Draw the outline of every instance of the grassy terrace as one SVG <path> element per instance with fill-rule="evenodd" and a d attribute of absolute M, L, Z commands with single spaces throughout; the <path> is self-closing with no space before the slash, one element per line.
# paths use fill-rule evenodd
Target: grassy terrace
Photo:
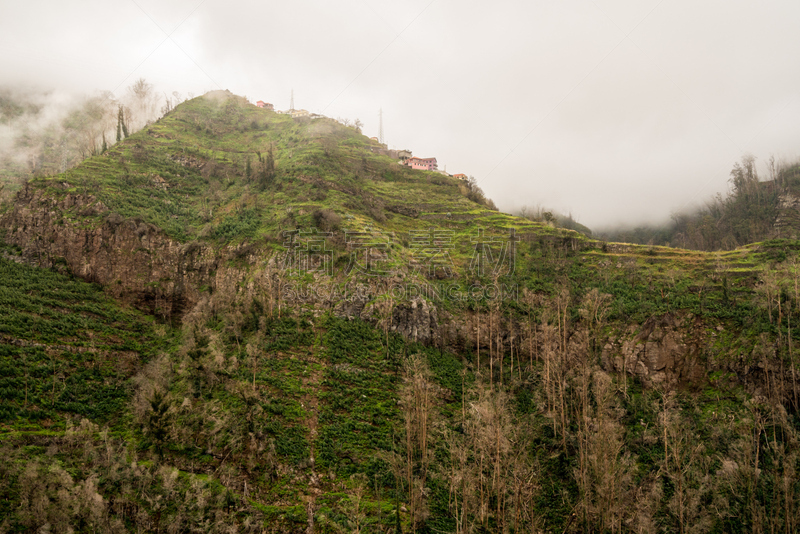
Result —
<path fill-rule="evenodd" d="M 220 244 L 243 239 L 275 239 L 281 230 L 314 227 L 311 215 L 315 210 L 331 209 L 344 219 L 340 227 L 345 230 L 361 229 L 366 225 L 378 225 L 384 233 L 405 234 L 434 225 L 466 231 L 481 226 L 501 229 L 513 226 L 543 229 L 539 225 L 487 210 L 460 195 L 458 181 L 438 174 L 405 169 L 388 157 L 372 153 L 368 139 L 330 119 L 300 121 L 252 106 L 235 97 L 218 103 L 202 96 L 180 106 L 168 116 L 98 156 L 89 159 L 68 173 L 34 181 L 33 186 L 47 187 L 49 183 L 69 185 L 50 188 L 52 194 L 85 193 L 94 195 L 111 210 L 125 217 L 138 217 L 159 227 L 177 240 L 206 239 Z M 258 177 L 272 148 L 276 175 L 265 180 Z M 392 212 L 396 208 L 411 208 L 419 214 L 414 218 Z"/>
<path fill-rule="evenodd" d="M 70 193 L 92 194 L 113 212 L 152 223 L 179 241 L 201 240 L 219 247 L 251 241 L 266 254 L 284 250 L 282 231 L 332 231 L 325 244 L 334 251 L 337 268 L 346 265 L 345 232 L 364 232 L 388 244 L 386 262 L 401 273 L 407 273 L 414 259 L 421 259 L 414 245 L 415 236 L 446 231 L 457 283 L 466 288 L 477 279 L 466 271 L 473 258 L 476 237 L 483 231 L 487 237 L 503 241 L 515 229 L 518 240 L 515 274 L 504 279 L 532 292 L 552 297 L 567 286 L 576 300 L 594 288 L 613 296 L 617 317 L 642 320 L 654 313 L 683 310 L 704 314 L 726 314 L 751 301 L 767 267 L 781 264 L 785 272 L 798 247 L 793 241 L 766 242 L 723 253 L 707 253 L 662 247 L 596 242 L 578 233 L 492 211 L 465 198 L 458 181 L 438 174 L 407 169 L 384 155 L 373 153 L 373 146 L 367 138 L 331 119 L 297 120 L 250 105 L 239 97 L 200 97 L 184 104 L 153 125 L 63 175 L 33 181 L 33 187 L 45 187 L 57 198 Z M 62 213 L 65 220 L 84 225 L 99 224 L 105 215 L 85 216 L 73 210 Z M 274 173 L 266 173 L 270 151 L 274 162 Z M 489 274 L 480 282 L 491 283 Z"/>

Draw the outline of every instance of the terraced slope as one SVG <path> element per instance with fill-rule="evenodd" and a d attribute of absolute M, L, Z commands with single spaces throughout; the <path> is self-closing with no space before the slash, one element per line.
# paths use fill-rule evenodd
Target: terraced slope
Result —
<path fill-rule="evenodd" d="M 161 350 L 168 348 L 171 342 L 163 327 L 158 327 L 152 318 L 120 307 L 103 293 L 99 287 L 52 272 L 24 266 L 0 257 L 0 348 L 2 352 L 0 388 L 0 424 L 4 432 L 27 429 L 63 429 L 67 418 L 87 418 L 100 422 L 112 422 L 122 417 L 132 393 L 131 378 Z"/>
<path fill-rule="evenodd" d="M 0 218 L 7 257 L 41 266 L 42 270 L 3 260 L 4 381 L 2 454 L 12 460 L 0 466 L 3 529 L 21 531 L 354 532 L 793 531 L 800 521 L 797 415 L 800 402 L 795 353 L 800 304 L 797 240 L 771 240 L 720 254 L 604 242 L 493 211 L 462 184 L 440 174 L 404 169 L 356 131 L 328 119 L 296 120 L 257 108 L 230 94 L 216 93 L 184 103 L 163 119 L 65 174 L 29 182 Z"/>

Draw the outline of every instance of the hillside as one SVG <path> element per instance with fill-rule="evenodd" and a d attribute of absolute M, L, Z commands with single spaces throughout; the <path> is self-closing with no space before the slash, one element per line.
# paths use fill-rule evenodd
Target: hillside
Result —
<path fill-rule="evenodd" d="M 707 251 L 728 250 L 751 243 L 776 238 L 797 238 L 800 227 L 800 162 L 777 164 L 773 158 L 768 163 L 770 178 L 763 181 L 756 170 L 755 158 L 745 155 L 740 163 L 736 163 L 731 171 L 730 190 L 726 195 L 718 194 L 696 210 L 672 214 L 672 223 L 660 226 L 643 226 L 632 229 L 619 229 L 600 233 L 605 239 L 644 244 L 675 246 Z"/>
<path fill-rule="evenodd" d="M 1 530 L 223 532 L 793 532 L 798 524 L 798 399 L 795 364 L 800 242 L 789 239 L 763 241 L 720 253 L 600 242 L 575 232 L 493 211 L 477 190 L 440 174 L 406 169 L 353 129 L 326 118 L 298 120 L 255 107 L 239 97 L 219 92 L 185 102 L 156 123 L 65 173 L 29 181 L 0 217 L 4 249 L 0 287 L 9 320 L 0 323 L 5 350 L 0 448 L 11 461 L 3 466 Z"/>
<path fill-rule="evenodd" d="M 115 296 L 134 299 L 158 313 L 170 315 L 173 309 L 181 310 L 198 299 L 197 288 L 210 284 L 220 256 L 241 255 L 244 242 L 270 253 L 281 249 L 288 231 L 336 231 L 329 245 L 342 252 L 346 233 L 365 232 L 387 243 L 390 265 L 406 268 L 410 260 L 408 236 L 434 227 L 448 230 L 457 249 L 450 256 L 460 266 L 471 260 L 471 237 L 481 228 L 506 239 L 509 229 L 537 228 L 540 233 L 561 235 L 547 226 L 496 213 L 466 197 L 481 198 L 459 181 L 434 173 L 413 172 L 378 152 L 365 137 L 331 119 L 298 120 L 261 109 L 227 93 L 212 93 L 184 104 L 160 121 L 65 174 L 30 181 L 4 219 L 9 243 L 44 242 L 35 260 L 47 265 L 64 259 L 77 274 L 106 285 L 122 281 Z M 88 250 L 110 236 L 126 252 L 111 260 L 108 250 Z M 147 287 L 144 281 L 158 278 L 158 285 Z M 343 251 L 334 261 L 345 261 Z M 24 254 L 35 254 L 27 245 Z M 184 261 L 187 269 L 175 268 Z"/>

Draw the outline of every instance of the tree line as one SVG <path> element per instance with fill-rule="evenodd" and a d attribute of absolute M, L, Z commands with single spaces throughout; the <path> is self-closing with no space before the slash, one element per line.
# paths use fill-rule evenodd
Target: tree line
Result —
<path fill-rule="evenodd" d="M 602 232 L 601 237 L 609 241 L 668 246 L 700 250 L 730 250 L 743 245 L 779 236 L 780 232 L 775 223 L 780 214 L 780 200 L 782 195 L 796 193 L 800 184 L 800 162 L 786 163 L 777 162 L 773 156 L 768 160 L 766 180 L 758 173 L 755 156 L 745 155 L 731 170 L 729 180 L 730 188 L 726 195 L 719 193 L 694 211 L 677 212 L 672 214 L 670 223 L 665 225 L 645 225 Z"/>
<path fill-rule="evenodd" d="M 175 91 L 171 96 L 157 94 L 152 84 L 140 77 L 119 97 L 107 91 L 79 97 L 67 97 L 55 92 L 22 91 L 11 87 L 0 88 L 0 125 L 4 125 L 4 135 L 0 144 L 0 185 L 5 185 L 8 193 L 13 193 L 24 180 L 32 176 L 44 176 L 63 172 L 90 156 L 102 153 L 110 146 L 133 134 L 172 109 L 185 98 Z"/>

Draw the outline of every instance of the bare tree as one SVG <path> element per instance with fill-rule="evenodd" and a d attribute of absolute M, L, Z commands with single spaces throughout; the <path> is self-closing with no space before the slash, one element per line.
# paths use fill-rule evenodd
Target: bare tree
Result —
<path fill-rule="evenodd" d="M 416 528 L 427 516 L 427 507 L 424 489 L 427 480 L 430 463 L 430 443 L 434 418 L 433 408 L 438 389 L 434 383 L 426 362 L 420 355 L 413 355 L 405 362 L 403 382 L 400 395 L 405 429 L 405 477 L 409 495 L 409 503 L 412 527 Z"/>
<path fill-rule="evenodd" d="M 130 123 L 128 127 L 130 131 L 137 131 L 143 127 L 150 121 L 156 118 L 157 107 L 158 103 L 158 97 L 155 93 L 153 85 L 149 83 L 143 78 L 140 78 L 127 88 L 127 94 L 125 99 L 129 103 L 128 107 L 130 110 L 128 119 Z"/>
<path fill-rule="evenodd" d="M 703 493 L 707 488 L 707 458 L 703 453 L 703 444 L 698 441 L 680 412 L 675 406 L 675 399 L 670 396 L 664 396 L 658 420 L 664 447 L 664 458 L 660 471 L 672 484 L 674 491 L 667 507 L 675 521 L 678 532 L 703 532 L 710 527 L 710 518 L 703 508 L 702 501 Z"/>
<path fill-rule="evenodd" d="M 504 392 L 479 383 L 469 394 L 470 398 L 462 426 L 463 432 L 451 432 L 446 435 L 450 461 L 444 474 L 449 483 L 450 507 L 457 521 L 456 533 L 472 532 L 479 526 L 486 530 L 493 519 L 495 531 L 531 531 L 540 523 L 533 499 L 538 489 L 536 466 L 529 454 L 529 440 L 533 434 L 524 422 L 514 418 L 510 397 Z"/>

